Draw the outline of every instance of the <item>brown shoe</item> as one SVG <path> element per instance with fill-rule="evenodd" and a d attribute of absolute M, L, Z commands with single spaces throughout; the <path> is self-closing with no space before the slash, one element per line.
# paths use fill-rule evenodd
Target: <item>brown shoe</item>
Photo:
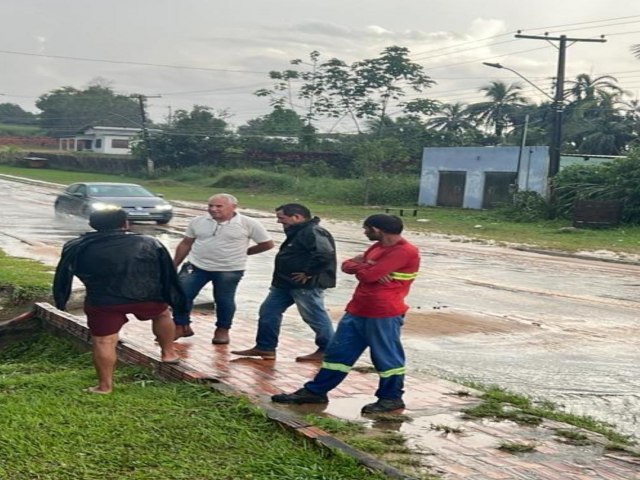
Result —
<path fill-rule="evenodd" d="M 265 360 L 272 360 L 276 358 L 276 351 L 269 351 L 261 350 L 257 348 L 252 348 L 245 350 L 239 350 L 231 351 L 231 353 L 237 355 L 247 357 L 261 357 Z"/>
<path fill-rule="evenodd" d="M 183 337 L 190 337 L 194 335 L 194 332 L 189 324 L 185 325 L 176 325 L 175 327 L 175 331 L 174 340 L 176 340 Z"/>
<path fill-rule="evenodd" d="M 229 335 L 229 329 L 223 328 L 221 328 L 217 327 L 214 333 L 214 336 L 212 340 L 212 344 L 229 344 L 230 340 Z"/>
<path fill-rule="evenodd" d="M 324 356 L 324 351 L 323 351 L 319 349 L 314 352 L 310 354 L 296 357 L 295 360 L 297 362 L 320 362 L 323 360 Z"/>

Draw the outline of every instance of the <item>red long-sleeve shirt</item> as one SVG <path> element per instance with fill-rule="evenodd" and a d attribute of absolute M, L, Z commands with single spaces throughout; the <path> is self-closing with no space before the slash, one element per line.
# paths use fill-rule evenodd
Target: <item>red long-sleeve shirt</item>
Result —
<path fill-rule="evenodd" d="M 359 281 L 351 300 L 347 305 L 346 311 L 352 315 L 375 318 L 395 316 L 405 314 L 409 307 L 403 302 L 409 292 L 410 286 L 418 271 L 420 262 L 419 250 L 403 238 L 392 246 L 385 246 L 377 242 L 367 249 L 362 260 L 356 258 L 347 260 L 342 263 L 342 271 L 348 274 L 354 274 Z M 386 275 L 392 278 L 387 282 L 378 282 Z"/>

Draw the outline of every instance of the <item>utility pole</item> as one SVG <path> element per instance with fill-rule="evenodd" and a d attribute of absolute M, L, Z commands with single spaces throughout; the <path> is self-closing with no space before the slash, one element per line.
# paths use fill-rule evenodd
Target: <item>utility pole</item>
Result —
<path fill-rule="evenodd" d="M 564 88 L 566 56 L 567 41 L 572 44 L 578 42 L 594 42 L 603 43 L 607 40 L 603 38 L 568 38 L 565 34 L 558 37 L 551 37 L 546 34 L 543 36 L 521 35 L 519 31 L 514 37 L 519 38 L 542 40 L 550 42 L 558 41 L 558 61 L 555 94 L 552 106 L 553 114 L 553 126 L 550 149 L 548 173 L 550 179 L 558 173 L 560 164 L 561 149 L 563 130 Z"/>
<path fill-rule="evenodd" d="M 142 125 L 142 129 L 144 152 L 146 158 L 147 170 L 147 174 L 151 177 L 154 173 L 154 162 L 150 155 L 149 138 L 147 123 L 146 117 L 145 106 L 146 99 L 151 98 L 160 98 L 160 95 L 150 96 L 139 94 L 134 94 L 129 96 L 131 98 L 137 98 L 139 103 L 141 116 Z"/>

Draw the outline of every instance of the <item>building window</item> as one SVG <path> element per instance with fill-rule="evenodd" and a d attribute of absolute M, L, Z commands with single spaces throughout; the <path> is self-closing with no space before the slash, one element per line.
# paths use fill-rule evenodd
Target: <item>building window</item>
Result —
<path fill-rule="evenodd" d="M 115 149 L 128 149 L 129 147 L 129 140 L 125 139 L 112 139 L 111 143 L 111 147 Z"/>
<path fill-rule="evenodd" d="M 102 147 L 102 139 L 95 139 L 95 144 L 94 148 L 97 149 L 103 148 Z"/>

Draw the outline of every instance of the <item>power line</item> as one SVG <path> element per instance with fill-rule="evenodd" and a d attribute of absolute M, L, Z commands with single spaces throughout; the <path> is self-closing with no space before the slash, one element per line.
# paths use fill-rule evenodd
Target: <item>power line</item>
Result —
<path fill-rule="evenodd" d="M 266 74 L 269 72 L 263 71 L 240 70 L 230 69 L 214 68 L 164 64 L 159 64 L 143 62 L 139 62 L 119 60 L 112 60 L 84 57 L 78 57 L 58 55 L 43 54 L 39 54 L 27 52 L 0 50 L 0 53 L 4 54 L 37 57 L 88 62 L 129 65 L 178 69 L 223 72 L 237 73 Z"/>

